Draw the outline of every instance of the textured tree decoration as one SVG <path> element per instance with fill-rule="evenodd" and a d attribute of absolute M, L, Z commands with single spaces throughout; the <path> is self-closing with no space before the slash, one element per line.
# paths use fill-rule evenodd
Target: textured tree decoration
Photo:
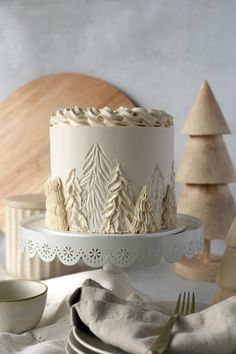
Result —
<path fill-rule="evenodd" d="M 46 197 L 46 224 L 50 229 L 58 231 L 68 231 L 67 217 L 64 198 L 63 191 L 63 186 L 60 178 L 53 179 L 52 181 L 50 177 L 45 184 L 44 188 Z"/>
<path fill-rule="evenodd" d="M 67 180 L 65 184 L 65 202 L 67 214 L 67 221 L 69 228 L 69 230 L 77 232 L 86 231 L 88 231 L 88 228 L 87 221 L 83 212 L 82 213 L 81 194 L 81 188 L 78 177 L 77 177 L 76 173 L 76 169 L 72 169 L 69 174 Z"/>
<path fill-rule="evenodd" d="M 162 225 L 164 228 L 168 228 L 173 227 L 176 225 L 176 207 L 175 194 L 172 184 L 168 184 L 166 191 L 166 193 L 163 200 L 162 211 Z"/>
<path fill-rule="evenodd" d="M 202 220 L 205 228 L 205 235 L 204 250 L 203 254 L 190 260 L 183 259 L 176 264 L 176 272 L 180 275 L 192 279 L 211 281 L 215 281 L 216 272 L 219 266 L 220 256 L 211 255 L 211 240 L 218 239 L 224 239 L 236 213 L 235 204 L 228 183 L 235 181 L 235 172 L 222 135 L 231 133 L 220 108 L 207 81 L 205 81 L 200 89 L 199 93 L 193 105 L 183 129 L 183 133 L 190 136 L 185 149 L 184 154 L 177 173 L 176 180 L 184 182 L 185 186 L 178 205 L 178 212 L 195 216 Z"/>
<path fill-rule="evenodd" d="M 218 285 L 218 289 L 215 295 L 214 302 L 218 302 L 223 300 L 236 294 L 236 279 L 235 275 L 236 263 L 236 217 L 235 217 L 227 235 L 226 240 L 226 249 L 221 261 L 219 269 L 216 280 Z"/>
<path fill-rule="evenodd" d="M 82 210 L 86 210 L 86 215 L 89 226 L 89 230 L 93 232 L 100 232 L 103 220 L 102 211 L 103 211 L 105 202 L 107 198 L 107 186 L 110 180 L 111 174 L 111 164 L 108 158 L 102 149 L 99 143 L 97 143 L 92 145 L 92 146 L 85 158 L 85 163 L 83 167 L 83 174 L 81 178 L 80 183 L 82 191 Z"/>
<path fill-rule="evenodd" d="M 171 201 L 170 210 L 171 217 L 170 218 L 170 226 L 175 226 L 177 222 L 177 207 L 175 191 L 175 175 L 174 162 L 173 160 L 172 166 L 171 179 L 169 188 L 170 188 L 169 194 L 171 195 L 169 197 Z"/>
<path fill-rule="evenodd" d="M 162 207 L 163 199 L 165 195 L 165 191 L 166 189 L 164 181 L 164 177 L 158 165 L 158 163 L 154 168 L 148 181 L 147 186 L 147 192 L 150 198 L 150 201 L 155 212 L 157 220 L 157 225 L 161 224 L 162 220 Z"/>
<path fill-rule="evenodd" d="M 130 182 L 126 176 L 120 164 L 117 161 L 117 165 L 112 174 L 110 183 L 108 185 L 108 194 L 104 210 L 102 214 L 104 219 L 102 229 L 103 232 L 108 233 L 126 233 L 130 232 L 131 228 L 131 222 L 133 218 L 134 208 L 132 192 L 130 186 Z"/>
<path fill-rule="evenodd" d="M 146 186 L 144 186 L 141 191 L 136 203 L 134 211 L 134 216 L 131 227 L 131 232 L 134 233 L 150 233 L 155 232 L 161 229 L 161 220 L 158 219 L 155 211 L 152 206 Z"/>
<path fill-rule="evenodd" d="M 170 185 L 173 190 L 175 190 L 175 175 L 174 160 L 172 163 L 171 178 L 171 180 Z M 177 201 L 175 200 L 174 200 L 175 202 Z"/>

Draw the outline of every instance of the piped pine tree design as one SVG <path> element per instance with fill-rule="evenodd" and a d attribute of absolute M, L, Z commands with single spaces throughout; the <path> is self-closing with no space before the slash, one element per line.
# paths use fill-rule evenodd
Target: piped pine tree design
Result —
<path fill-rule="evenodd" d="M 131 227 L 131 232 L 134 233 L 146 233 L 155 232 L 161 229 L 161 220 L 158 219 L 156 213 L 153 208 L 150 199 L 146 186 L 144 186 L 141 191 L 135 206 L 134 215 L 134 216 Z"/>
<path fill-rule="evenodd" d="M 107 186 L 110 180 L 111 172 L 111 164 L 108 158 L 99 143 L 97 143 L 92 145 L 92 146 L 85 158 L 85 163 L 83 169 L 83 175 L 80 181 L 82 192 L 82 209 L 86 211 L 86 215 L 89 226 L 89 230 L 93 232 L 100 231 L 102 225 L 103 219 L 102 212 L 107 196 Z"/>
<path fill-rule="evenodd" d="M 165 190 L 166 190 L 164 181 L 164 177 L 158 165 L 158 163 L 154 168 L 148 181 L 147 186 L 147 192 L 150 198 L 150 201 L 154 210 L 155 210 L 156 215 L 158 224 L 161 224 L 162 216 L 162 209 L 163 199 L 165 195 Z"/>
<path fill-rule="evenodd" d="M 69 230 L 77 232 L 84 231 L 88 231 L 88 226 L 86 218 L 83 212 L 82 213 L 81 198 L 81 188 L 78 177 L 77 177 L 76 173 L 76 169 L 72 169 L 69 174 L 65 184 L 65 202 L 67 214 L 67 220 L 69 228 Z"/>
<path fill-rule="evenodd" d="M 106 233 L 126 233 L 130 232 L 131 228 L 131 221 L 133 218 L 134 207 L 133 200 L 132 192 L 130 186 L 130 182 L 126 176 L 120 164 L 117 161 L 117 165 L 113 172 L 111 177 L 111 181 L 108 185 L 108 196 L 103 213 L 104 220 L 103 224 L 102 231 Z"/>
<path fill-rule="evenodd" d="M 60 178 L 53 179 L 52 181 L 50 177 L 45 184 L 44 188 L 46 197 L 46 224 L 50 229 L 60 231 L 67 231 L 68 229 L 67 218 L 63 190 L 63 186 Z"/>
<path fill-rule="evenodd" d="M 171 210 L 174 224 L 176 224 L 177 220 L 177 207 L 175 191 L 175 175 L 174 160 L 172 164 L 171 180 L 170 184 L 171 192 L 172 203 Z"/>
<path fill-rule="evenodd" d="M 171 181 L 171 183 L 167 185 L 166 193 L 163 200 L 162 215 L 162 226 L 165 228 L 172 227 L 176 225 L 176 207 L 175 194 L 173 186 L 173 181 Z"/>

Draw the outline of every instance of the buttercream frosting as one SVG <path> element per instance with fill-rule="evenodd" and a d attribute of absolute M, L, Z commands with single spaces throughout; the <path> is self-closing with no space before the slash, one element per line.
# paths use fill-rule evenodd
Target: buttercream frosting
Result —
<path fill-rule="evenodd" d="M 151 203 L 156 215 L 156 221 L 159 229 L 161 228 L 162 220 L 162 209 L 163 197 L 164 199 L 166 189 L 164 177 L 157 163 L 151 174 L 147 184 L 147 192 L 149 196 L 150 200 Z"/>
<path fill-rule="evenodd" d="M 82 192 L 80 184 L 79 179 L 76 174 L 76 170 L 74 167 L 70 172 L 66 181 L 64 190 L 65 198 L 65 205 L 67 213 L 67 221 L 69 230 L 77 232 L 84 231 L 88 231 L 88 226 L 84 211 L 82 209 L 81 196 Z"/>
<path fill-rule="evenodd" d="M 57 177 L 61 179 L 65 211 L 61 202 L 58 210 L 63 220 L 62 229 L 67 227 L 69 231 L 80 232 L 116 234 L 157 232 L 163 228 L 172 227 L 176 220 L 176 204 L 174 192 L 173 149 L 173 140 L 174 136 L 173 119 L 169 114 L 159 110 L 149 110 L 137 107 L 130 109 L 123 107 L 113 110 L 107 107 L 99 109 L 92 107 L 84 109 L 76 106 L 62 108 L 56 111 L 51 118 L 50 138 L 52 179 Z M 61 195 L 53 195 L 48 195 L 49 219 L 47 224 L 56 229 L 61 228 L 55 218 L 54 204 L 59 198 L 62 202 Z"/>
<path fill-rule="evenodd" d="M 144 186 L 141 191 L 135 206 L 134 214 L 134 218 L 132 222 L 131 229 L 132 233 L 150 233 L 155 232 L 161 229 L 161 226 L 159 222 L 156 214 L 151 204 L 148 193 L 147 192 L 147 188 L 148 187 Z"/>
<path fill-rule="evenodd" d="M 85 162 L 83 168 L 83 173 L 80 182 L 82 193 L 82 207 L 86 212 L 87 221 L 88 219 L 89 230 L 93 232 L 97 232 L 101 229 L 103 218 L 101 212 L 103 210 L 104 206 L 107 196 L 107 186 L 110 180 L 111 172 L 111 163 L 99 143 L 94 143 L 85 158 Z"/>
<path fill-rule="evenodd" d="M 173 187 L 172 188 L 171 184 L 168 184 L 165 197 L 164 196 L 163 203 L 162 221 L 164 229 L 165 228 L 174 227 L 176 224 L 176 216 L 177 218 L 176 210 L 176 206 L 175 193 Z"/>
<path fill-rule="evenodd" d="M 67 216 L 63 190 L 63 186 L 62 182 L 60 178 L 55 178 L 53 181 L 50 177 L 45 184 L 44 187 L 46 198 L 46 216 L 45 220 L 46 224 L 50 229 L 60 231 L 68 231 Z"/>
<path fill-rule="evenodd" d="M 98 127 L 106 126 L 111 127 L 117 126 L 119 127 L 123 126 L 138 127 L 168 127 L 173 126 L 173 117 L 164 111 L 163 110 L 147 109 L 137 107 L 129 109 L 130 108 L 122 107 L 116 110 L 112 110 L 107 107 L 100 109 L 93 107 L 83 109 L 77 106 L 73 107 L 67 107 L 61 108 L 52 114 L 50 121 L 50 126 L 61 126 L 68 125 L 76 127 L 83 125 Z"/>
<path fill-rule="evenodd" d="M 130 231 L 130 227 L 134 209 L 132 191 L 130 187 L 130 182 L 125 174 L 124 169 L 118 161 L 116 166 L 111 175 L 111 180 L 108 186 L 108 196 L 105 205 L 105 207 L 102 213 L 104 220 L 102 231 L 106 233 L 126 233 Z"/>

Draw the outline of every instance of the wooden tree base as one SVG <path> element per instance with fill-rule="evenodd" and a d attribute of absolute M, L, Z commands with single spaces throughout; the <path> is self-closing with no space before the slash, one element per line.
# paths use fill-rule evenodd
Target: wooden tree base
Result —
<path fill-rule="evenodd" d="M 216 280 L 216 275 L 219 268 L 221 259 L 222 257 L 218 255 L 211 255 L 209 261 L 204 261 L 204 258 L 201 256 L 194 257 L 191 259 L 183 258 L 178 262 L 176 263 L 175 270 L 177 275 L 184 278 L 192 280 L 200 281 L 204 281 L 215 282 Z"/>
<path fill-rule="evenodd" d="M 217 303 L 226 299 L 232 296 L 236 295 L 236 290 L 230 290 L 224 289 L 219 287 L 216 293 L 214 298 L 213 303 Z"/>

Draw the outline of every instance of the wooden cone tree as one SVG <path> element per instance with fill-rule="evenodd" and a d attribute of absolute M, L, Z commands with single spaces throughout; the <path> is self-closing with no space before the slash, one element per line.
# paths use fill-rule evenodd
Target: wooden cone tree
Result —
<path fill-rule="evenodd" d="M 206 80 L 202 86 L 190 112 L 183 129 L 183 134 L 190 135 L 190 139 L 188 140 L 176 178 L 177 181 L 185 182 L 185 186 L 178 205 L 178 212 L 180 213 L 192 215 L 201 219 L 205 227 L 205 241 L 203 254 L 199 257 L 195 257 L 191 260 L 183 259 L 176 264 L 176 271 L 178 275 L 192 279 L 214 281 L 219 264 L 220 257 L 211 255 L 210 246 L 211 240 L 220 239 L 224 239 L 236 213 L 236 208 L 228 183 L 235 181 L 235 172 L 229 155 L 222 136 L 224 134 L 230 134 L 229 128 L 226 122 L 209 84 Z"/>
<path fill-rule="evenodd" d="M 226 243 L 227 247 L 223 256 L 219 269 L 216 280 L 219 287 L 215 295 L 214 302 L 218 302 L 223 300 L 231 296 L 236 295 L 236 279 L 235 275 L 236 263 L 236 216 L 230 228 L 230 229 L 226 238 Z"/>

